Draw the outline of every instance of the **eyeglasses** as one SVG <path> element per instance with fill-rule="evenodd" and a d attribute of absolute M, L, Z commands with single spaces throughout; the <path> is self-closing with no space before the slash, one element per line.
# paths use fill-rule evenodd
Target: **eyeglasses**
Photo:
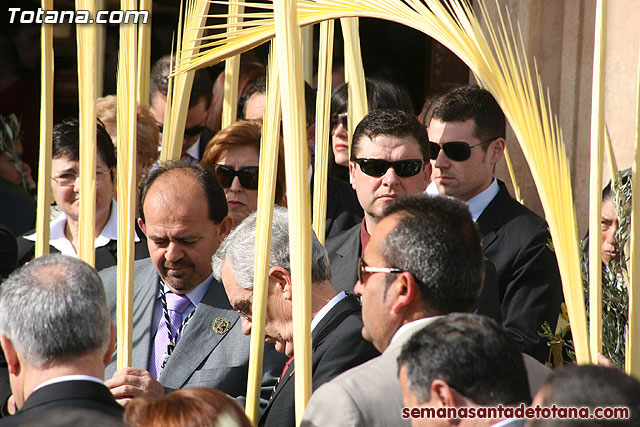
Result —
<path fill-rule="evenodd" d="M 239 179 L 241 186 L 249 190 L 258 190 L 258 181 L 259 171 L 257 166 L 243 167 L 236 171 L 232 166 L 220 165 L 216 165 L 216 172 L 221 184 L 223 188 L 229 188 L 232 184 L 233 180 L 237 176 Z"/>
<path fill-rule="evenodd" d="M 389 168 L 393 168 L 397 176 L 404 178 L 414 176 L 420 172 L 423 168 L 424 160 L 418 159 L 411 159 L 395 161 L 393 162 L 381 159 L 369 158 L 358 158 L 353 161 L 359 165 L 363 173 L 375 177 L 380 177 L 386 174 L 386 173 Z"/>
<path fill-rule="evenodd" d="M 64 187 L 67 186 L 71 186 L 75 185 L 75 181 L 79 176 L 79 174 L 72 172 L 62 172 L 50 177 L 59 185 Z M 99 179 L 101 176 L 106 174 L 111 171 L 111 168 L 106 171 L 98 170 L 96 172 L 96 179 Z"/>
<path fill-rule="evenodd" d="M 341 113 L 339 114 L 331 114 L 330 119 L 330 124 L 332 129 L 339 124 L 343 124 L 342 125 L 346 131 L 348 128 L 348 113 Z"/>
<path fill-rule="evenodd" d="M 251 307 L 252 303 L 250 301 L 244 300 L 239 304 L 238 308 L 235 308 L 235 310 L 240 316 L 245 318 L 247 320 L 251 321 Z"/>
<path fill-rule="evenodd" d="M 387 274 L 396 274 L 401 273 L 407 271 L 402 269 L 387 267 L 374 267 L 368 266 L 362 258 L 358 258 L 358 279 L 363 286 L 364 284 L 370 274 L 378 273 Z"/>
<path fill-rule="evenodd" d="M 184 136 L 185 138 L 189 138 L 194 137 L 200 135 L 204 131 L 205 127 L 204 125 L 197 125 L 199 126 L 195 126 L 188 128 L 187 127 L 184 131 Z M 160 133 L 162 134 L 163 132 L 163 124 L 158 124 L 158 128 Z"/>
<path fill-rule="evenodd" d="M 440 144 L 429 140 L 430 156 L 431 160 L 436 160 L 439 152 L 441 148 L 449 158 L 454 161 L 464 161 L 470 158 L 472 148 L 485 144 L 500 137 L 494 137 L 485 141 L 472 145 L 463 141 L 453 141 Z"/>

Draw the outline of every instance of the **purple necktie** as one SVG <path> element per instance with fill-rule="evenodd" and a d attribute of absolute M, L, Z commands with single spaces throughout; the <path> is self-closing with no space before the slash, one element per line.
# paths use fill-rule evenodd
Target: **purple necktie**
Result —
<path fill-rule="evenodd" d="M 191 303 L 189 299 L 185 296 L 169 292 L 165 293 L 167 311 L 163 309 L 163 314 L 160 320 L 151 350 L 149 362 L 149 371 L 157 380 L 163 368 L 163 362 L 168 352 L 168 348 L 170 344 L 169 333 L 167 329 L 167 323 L 171 324 L 171 335 L 173 337 L 173 345 L 175 346 L 180 338 L 179 333 L 183 321 L 183 317 L 182 313 L 188 308 Z"/>

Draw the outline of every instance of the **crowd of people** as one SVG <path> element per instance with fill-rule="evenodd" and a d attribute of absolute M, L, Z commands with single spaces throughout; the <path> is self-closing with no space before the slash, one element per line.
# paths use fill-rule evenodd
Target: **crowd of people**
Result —
<path fill-rule="evenodd" d="M 385 80 L 367 79 L 369 112 L 352 130 L 348 128 L 346 84 L 336 87 L 331 100 L 331 173 L 327 181 L 326 245 L 312 233 L 311 280 L 312 393 L 302 420 L 302 426 L 491 425 L 573 425 L 580 420 L 527 420 L 509 413 L 469 419 L 447 412 L 431 418 L 422 415 L 432 408 L 515 408 L 525 405 L 577 407 L 625 407 L 631 411 L 615 425 L 640 424 L 640 382 L 612 368 L 597 366 L 548 368 L 549 345 L 539 332 L 545 322 L 554 330 L 564 301 L 558 266 L 545 220 L 516 201 L 493 173 L 505 150 L 506 119 L 491 93 L 475 85 L 446 88 L 429 100 L 418 120 L 405 90 Z M 34 259 L 35 232 L 17 222 L 0 226 L 1 275 L 7 277 L 0 285 L 0 400 L 2 404 L 0 425 L 67 425 L 80 422 L 130 426 L 251 425 L 243 411 L 248 377 L 252 310 L 261 132 L 267 92 L 264 68 L 246 65 L 238 121 L 223 129 L 210 129 L 210 123 L 219 123 L 216 91 L 206 72 L 196 71 L 186 119 L 181 160 L 158 162 L 159 137 L 163 129 L 171 57 L 154 64 L 151 76 L 150 107 L 138 107 L 136 178 L 139 184 L 135 244 L 132 347 L 130 366 L 117 370 L 117 203 L 114 191 L 117 146 L 115 97 L 98 100 L 95 249 L 95 269 L 77 258 L 79 207 L 79 122 L 69 119 L 54 126 L 51 185 L 54 202 L 49 243 L 51 254 Z M 265 336 L 258 425 L 295 426 L 295 365 L 292 300 L 300 285 L 292 280 L 283 148 L 280 140 L 268 273 Z M 315 92 L 307 85 L 305 95 L 308 157 L 315 156 Z M 1 154 L 17 166 L 17 131 L 0 141 Z M 611 258 L 620 250 L 607 234 L 602 243 Z M 314 166 L 308 164 L 309 192 L 313 192 Z M 8 168 L 17 187 L 23 170 Z M 589 425 L 605 425 L 609 420 L 590 420 Z"/>

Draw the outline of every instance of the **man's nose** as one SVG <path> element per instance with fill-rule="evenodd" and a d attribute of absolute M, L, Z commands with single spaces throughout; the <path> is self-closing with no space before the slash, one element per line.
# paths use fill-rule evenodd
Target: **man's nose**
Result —
<path fill-rule="evenodd" d="M 435 160 L 434 167 L 439 168 L 445 168 L 449 166 L 451 161 L 451 160 L 444 152 L 444 150 L 440 149 Z"/>
<path fill-rule="evenodd" d="M 252 325 L 251 321 L 243 316 L 241 316 L 241 321 L 242 331 L 244 335 L 251 335 L 251 329 Z"/>
<path fill-rule="evenodd" d="M 401 181 L 400 180 L 395 171 L 393 167 L 389 167 L 385 173 L 382 178 L 383 179 L 383 183 L 390 187 L 399 183 Z"/>
<path fill-rule="evenodd" d="M 354 293 L 359 297 L 362 297 L 363 293 L 363 289 L 364 287 L 362 283 L 358 280 L 355 285 L 354 289 Z"/>
<path fill-rule="evenodd" d="M 165 254 L 165 258 L 166 260 L 171 262 L 175 262 L 183 258 L 184 254 L 182 250 L 179 246 L 179 245 L 174 242 L 170 242 L 167 247 Z"/>

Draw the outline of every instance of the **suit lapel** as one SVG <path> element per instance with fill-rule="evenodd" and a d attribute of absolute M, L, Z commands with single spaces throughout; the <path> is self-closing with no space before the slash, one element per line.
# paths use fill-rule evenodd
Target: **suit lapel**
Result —
<path fill-rule="evenodd" d="M 341 322 L 352 313 L 360 309 L 360 305 L 356 298 L 350 294 L 346 296 L 327 313 L 314 329 L 312 333 L 312 378 L 315 364 L 315 350 L 325 337 L 330 332 Z M 286 389 L 294 385 L 292 384 L 288 386 L 289 382 L 294 380 L 295 370 L 295 359 L 290 365 L 279 382 L 270 399 L 261 418 L 266 416 L 277 396 Z"/>
<path fill-rule="evenodd" d="M 147 265 L 143 265 L 139 273 L 136 278 L 134 286 L 134 307 L 133 320 L 134 318 L 133 339 L 132 366 L 141 369 L 147 369 L 150 351 L 152 325 L 155 300 L 159 290 L 159 276 L 150 260 Z"/>
<path fill-rule="evenodd" d="M 341 300 L 325 315 L 314 329 L 312 333 L 312 348 L 315 349 L 325 338 L 333 330 L 347 317 L 353 313 L 360 311 L 360 304 L 354 295 L 348 293 L 345 297 Z"/>
<path fill-rule="evenodd" d="M 341 266 L 336 266 L 336 270 L 341 268 L 344 272 L 343 277 L 352 286 L 347 290 L 352 291 L 354 286 L 357 281 L 357 263 L 353 261 L 361 255 L 361 248 L 360 231 L 361 223 L 358 223 L 347 232 L 350 234 L 341 247 L 336 252 L 337 255 L 341 257 Z"/>
<path fill-rule="evenodd" d="M 165 368 L 158 379 L 165 387 L 177 389 L 182 387 L 195 371 L 239 320 L 239 316 L 231 307 L 223 287 L 218 281 L 214 279 L 188 324 Z M 224 333 L 215 332 L 212 326 L 213 319 L 225 320 L 229 322 Z"/>
<path fill-rule="evenodd" d="M 500 188 L 498 193 L 491 202 L 490 202 L 476 221 L 479 230 L 483 237 L 482 236 L 483 249 L 486 250 L 498 237 L 495 231 L 504 223 L 504 207 L 510 196 L 509 195 L 505 185 L 502 181 L 498 180 L 498 183 Z"/>

